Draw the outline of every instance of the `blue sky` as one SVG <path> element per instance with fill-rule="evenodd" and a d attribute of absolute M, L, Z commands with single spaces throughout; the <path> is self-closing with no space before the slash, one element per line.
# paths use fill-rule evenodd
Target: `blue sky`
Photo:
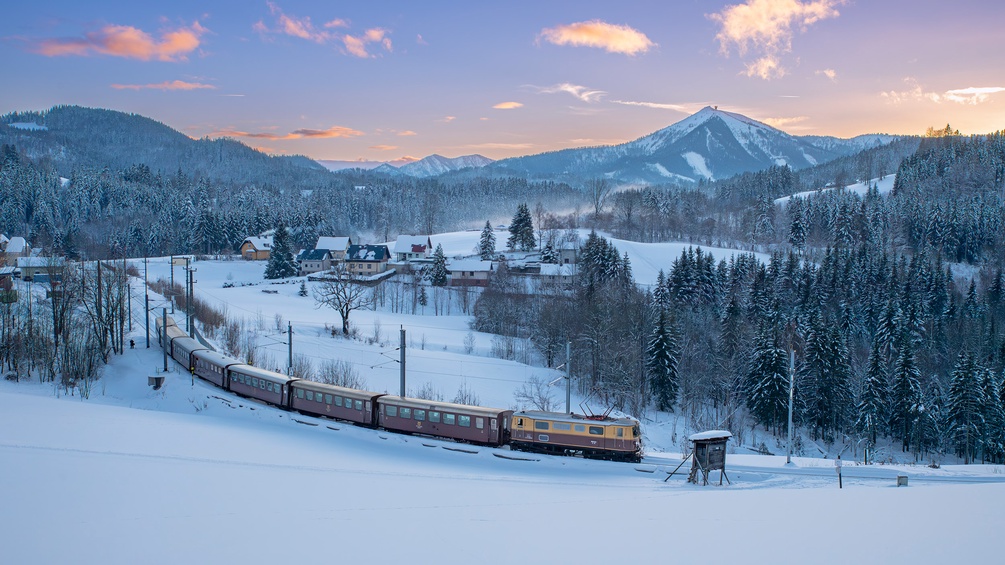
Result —
<path fill-rule="evenodd" d="M 917 134 L 948 123 L 968 134 L 1005 129 L 1005 34 L 999 32 L 1005 9 L 999 2 L 904 0 L 783 0 L 636 2 L 455 2 L 181 1 L 168 3 L 39 1 L 6 6 L 0 29 L 0 113 L 71 103 L 144 114 L 194 137 L 228 135 L 272 153 L 298 153 L 321 159 L 405 160 L 437 153 L 450 157 L 478 153 L 495 158 L 631 140 L 675 122 L 708 104 L 742 113 L 794 134 L 850 136 L 873 132 Z"/>

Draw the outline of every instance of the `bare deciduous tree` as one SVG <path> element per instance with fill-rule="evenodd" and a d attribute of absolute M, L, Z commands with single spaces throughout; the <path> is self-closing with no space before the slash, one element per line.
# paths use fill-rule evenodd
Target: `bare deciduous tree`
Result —
<path fill-rule="evenodd" d="M 314 296 L 317 307 L 327 306 L 336 310 L 341 318 L 343 335 L 349 336 L 349 317 L 352 311 L 369 308 L 373 303 L 373 294 L 370 289 L 363 285 L 357 275 L 348 271 L 345 265 L 340 263 L 330 271 L 328 275 L 314 287 Z"/>
<path fill-rule="evenodd" d="M 587 181 L 586 188 L 587 194 L 594 207 L 595 212 L 595 216 L 599 217 L 606 200 L 610 193 L 613 187 L 611 183 L 605 178 L 594 178 Z"/>

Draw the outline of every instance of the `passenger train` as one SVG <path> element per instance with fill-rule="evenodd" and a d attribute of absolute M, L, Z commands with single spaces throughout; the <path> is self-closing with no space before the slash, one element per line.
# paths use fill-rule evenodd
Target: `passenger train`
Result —
<path fill-rule="evenodd" d="M 225 390 L 287 410 L 350 422 L 358 425 L 401 433 L 422 435 L 488 446 L 510 446 L 514 449 L 546 453 L 578 455 L 589 458 L 636 462 L 641 461 L 642 451 L 639 422 L 629 418 L 597 417 L 539 411 L 522 411 L 472 406 L 353 389 L 289 377 L 280 373 L 255 367 L 212 350 L 186 334 L 169 316 L 156 317 L 157 340 L 170 356 L 192 374 Z"/>

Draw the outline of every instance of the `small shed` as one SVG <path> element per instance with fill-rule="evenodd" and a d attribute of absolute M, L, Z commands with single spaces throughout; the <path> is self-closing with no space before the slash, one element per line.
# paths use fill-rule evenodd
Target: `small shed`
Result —
<path fill-rule="evenodd" d="M 692 466 L 688 481 L 697 484 L 699 472 L 701 474 L 703 485 L 707 485 L 709 472 L 715 470 L 720 471 L 720 486 L 724 477 L 729 483 L 729 480 L 725 473 L 726 445 L 728 441 L 732 436 L 731 432 L 723 430 L 713 430 L 690 435 L 689 439 L 693 444 Z"/>

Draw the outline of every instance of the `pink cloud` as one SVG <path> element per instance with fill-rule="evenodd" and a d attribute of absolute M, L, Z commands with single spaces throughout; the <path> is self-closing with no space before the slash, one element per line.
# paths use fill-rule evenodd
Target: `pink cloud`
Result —
<path fill-rule="evenodd" d="M 609 52 L 633 55 L 646 52 L 656 45 L 643 33 L 626 25 L 616 25 L 597 20 L 593 20 L 547 28 L 541 32 L 540 37 L 551 43 L 558 45 L 584 46 L 601 48 Z"/>
<path fill-rule="evenodd" d="M 282 140 L 289 140 L 306 138 L 311 139 L 344 138 L 361 136 L 365 135 L 363 132 L 349 128 L 340 126 L 334 126 L 325 130 L 309 129 L 299 129 L 284 135 L 266 132 L 248 132 L 232 129 L 221 130 L 213 133 L 211 136 L 237 137 L 255 139 Z"/>
<path fill-rule="evenodd" d="M 162 32 L 159 40 L 142 30 L 131 26 L 107 25 L 97 31 L 88 33 L 82 38 L 56 38 L 43 40 L 33 46 L 33 51 L 46 56 L 87 56 L 98 54 L 149 61 L 154 60 L 174 62 L 187 60 L 187 55 L 199 47 L 202 35 L 208 31 L 196 21 L 190 26 Z"/>
<path fill-rule="evenodd" d="M 387 37 L 387 31 L 380 28 L 373 28 L 365 31 L 363 35 L 359 36 L 346 35 L 341 38 L 347 52 L 357 57 L 364 58 L 369 58 L 374 56 L 369 53 L 367 49 L 367 44 L 376 43 L 382 46 L 387 52 L 393 52 L 393 47 L 390 38 Z"/>
<path fill-rule="evenodd" d="M 189 82 L 178 80 L 166 81 L 161 83 L 149 84 L 114 84 L 110 85 L 111 88 L 119 90 L 139 90 L 143 89 L 166 90 L 180 90 L 184 91 L 202 89 L 216 89 L 217 87 L 213 85 L 201 83 Z"/>

